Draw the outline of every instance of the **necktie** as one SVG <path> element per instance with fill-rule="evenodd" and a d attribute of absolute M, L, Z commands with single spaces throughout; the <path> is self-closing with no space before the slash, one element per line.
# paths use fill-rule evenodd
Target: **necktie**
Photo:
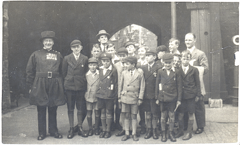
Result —
<path fill-rule="evenodd" d="M 131 77 L 133 75 L 133 71 L 129 71 L 131 72 Z"/>
<path fill-rule="evenodd" d="M 74 57 L 76 58 L 77 61 L 79 58 L 79 56 Z"/>
<path fill-rule="evenodd" d="M 148 70 L 151 71 L 151 67 L 152 66 L 148 65 Z"/>
<path fill-rule="evenodd" d="M 184 67 L 183 70 L 186 75 L 186 67 Z"/>

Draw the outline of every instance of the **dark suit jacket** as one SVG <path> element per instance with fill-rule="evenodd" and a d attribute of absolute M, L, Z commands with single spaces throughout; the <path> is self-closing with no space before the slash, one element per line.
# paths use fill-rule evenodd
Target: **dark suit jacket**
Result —
<path fill-rule="evenodd" d="M 197 96 L 201 96 L 200 87 L 199 74 L 198 69 L 190 65 L 189 64 L 189 68 L 186 74 L 184 72 L 182 68 L 182 65 L 179 69 L 180 74 L 181 72 L 182 80 L 182 89 L 183 87 L 182 92 L 183 92 L 182 95 L 182 99 L 186 99 L 195 98 Z"/>
<path fill-rule="evenodd" d="M 82 54 L 81 53 L 78 60 L 77 61 L 72 53 L 70 54 L 64 57 L 62 68 L 63 75 L 64 79 L 64 84 L 65 90 L 69 90 L 78 91 L 86 90 L 87 83 L 85 73 L 86 75 L 88 64 L 88 57 Z"/>
<path fill-rule="evenodd" d="M 142 65 L 142 69 L 144 72 L 145 84 L 144 99 L 155 99 L 155 95 L 156 79 L 158 70 L 162 68 L 161 64 L 154 62 L 154 63 L 150 71 L 148 69 L 148 64 L 143 66 Z"/>
<path fill-rule="evenodd" d="M 103 70 L 101 67 L 99 70 L 99 77 L 100 81 L 99 83 L 99 87 L 96 93 L 96 97 L 103 99 L 116 99 L 118 90 L 118 76 L 116 68 L 112 65 L 112 69 L 111 70 L 107 70 L 107 71 L 105 75 L 103 75 Z"/>
<path fill-rule="evenodd" d="M 165 68 L 161 69 L 160 69 L 157 74 L 156 84 L 155 93 L 156 99 L 157 99 L 162 102 L 168 102 L 181 101 L 182 93 L 182 80 L 181 75 L 178 70 L 173 70 L 172 68 L 168 77 L 167 72 Z"/>

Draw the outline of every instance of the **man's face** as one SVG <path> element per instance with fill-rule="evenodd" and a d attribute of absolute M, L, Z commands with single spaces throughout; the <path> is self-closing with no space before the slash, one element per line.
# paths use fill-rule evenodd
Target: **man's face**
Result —
<path fill-rule="evenodd" d="M 108 68 L 109 67 L 111 63 L 110 59 L 103 59 L 101 60 L 104 67 L 104 68 Z"/>
<path fill-rule="evenodd" d="M 158 52 L 158 56 L 157 54 L 158 58 L 158 59 L 162 59 L 162 58 L 165 53 L 165 51 L 162 51 Z"/>
<path fill-rule="evenodd" d="M 175 67 L 179 66 L 181 62 L 179 57 L 178 56 L 174 56 L 173 59 L 173 64 Z"/>
<path fill-rule="evenodd" d="M 109 47 L 107 50 L 107 53 L 109 53 L 113 55 L 116 53 L 114 46 L 113 47 Z"/>
<path fill-rule="evenodd" d="M 53 39 L 49 38 L 45 38 L 43 41 L 44 48 L 50 50 L 48 49 L 52 49 L 52 48 L 54 44 L 54 43 Z"/>
<path fill-rule="evenodd" d="M 189 62 L 191 59 L 190 55 L 186 56 L 188 55 L 184 55 L 183 57 L 182 55 L 181 62 L 182 60 L 182 65 L 185 67 L 189 65 Z"/>
<path fill-rule="evenodd" d="M 195 44 L 196 40 L 195 40 L 193 35 L 191 34 L 187 34 L 185 37 L 185 43 L 187 48 L 193 48 L 191 47 L 195 46 Z"/>
<path fill-rule="evenodd" d="M 127 62 L 123 64 L 125 65 L 124 66 L 128 71 L 133 69 L 135 67 L 134 64 L 129 63 L 131 62 Z"/>
<path fill-rule="evenodd" d="M 98 58 L 99 58 L 101 52 L 100 48 L 93 47 L 92 51 L 91 52 L 93 56 L 93 57 Z"/>
<path fill-rule="evenodd" d="M 71 46 L 71 49 L 75 55 L 79 55 L 82 49 L 82 46 L 80 45 L 74 45 L 76 46 Z"/>
<path fill-rule="evenodd" d="M 144 58 L 146 53 L 146 50 L 144 48 L 140 48 L 139 50 L 138 48 L 138 55 L 140 58 Z"/>
<path fill-rule="evenodd" d="M 163 61 L 164 67 L 168 70 L 170 70 L 172 68 L 173 62 L 174 61 L 168 62 Z"/>
<path fill-rule="evenodd" d="M 118 58 L 120 59 L 121 63 L 123 59 L 127 57 L 127 54 L 118 54 Z"/>
<path fill-rule="evenodd" d="M 101 35 L 98 40 L 101 44 L 104 44 L 108 42 L 108 37 L 105 35 Z"/>
<path fill-rule="evenodd" d="M 156 58 L 156 56 L 152 54 L 147 54 L 146 57 L 146 59 L 149 64 L 152 64 Z"/>
<path fill-rule="evenodd" d="M 176 40 L 174 41 L 169 42 L 169 50 L 172 52 L 178 49 L 178 45 L 176 44 Z"/>
<path fill-rule="evenodd" d="M 128 45 L 126 48 L 128 52 L 128 54 L 133 54 L 136 50 L 134 46 L 132 45 Z"/>
<path fill-rule="evenodd" d="M 97 64 L 98 63 L 89 63 L 88 65 L 89 69 L 92 73 L 96 72 Z"/>

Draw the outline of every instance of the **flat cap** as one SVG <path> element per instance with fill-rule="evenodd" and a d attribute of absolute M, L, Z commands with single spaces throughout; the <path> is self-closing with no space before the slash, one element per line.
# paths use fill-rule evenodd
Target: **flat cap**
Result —
<path fill-rule="evenodd" d="M 126 63 L 126 62 L 130 62 L 131 64 L 135 63 L 133 64 L 137 64 L 137 58 L 134 56 L 129 56 L 127 57 L 122 61 Z"/>
<path fill-rule="evenodd" d="M 167 51 L 167 47 L 165 45 L 161 45 L 157 47 L 157 53 L 161 51 Z"/>
<path fill-rule="evenodd" d="M 107 30 L 100 30 L 98 34 L 97 33 L 96 37 L 100 37 L 102 35 L 106 35 L 109 39 L 110 35 L 110 34 L 105 31 Z"/>
<path fill-rule="evenodd" d="M 96 58 L 92 57 L 88 59 L 88 63 L 98 63 L 98 60 Z"/>
<path fill-rule="evenodd" d="M 71 46 L 81 45 L 81 41 L 79 40 L 74 40 L 70 43 L 70 47 Z"/>
<path fill-rule="evenodd" d="M 56 40 L 55 36 L 55 32 L 53 31 L 43 31 L 42 33 L 41 31 L 41 36 L 40 41 L 42 41 L 46 38 L 52 38 L 50 39 Z"/>
<path fill-rule="evenodd" d="M 155 50 L 151 49 L 145 53 L 147 54 L 145 55 L 156 55 L 157 53 Z"/>
<path fill-rule="evenodd" d="M 129 41 L 125 43 L 125 47 L 129 46 L 130 45 L 134 45 L 135 47 L 135 42 L 131 41 Z"/>
<path fill-rule="evenodd" d="M 117 50 L 117 54 L 128 54 L 128 52 L 126 48 L 124 47 L 122 47 Z"/>
<path fill-rule="evenodd" d="M 173 55 L 169 53 L 165 53 L 162 58 L 163 60 L 163 62 L 171 62 L 173 59 Z"/>
<path fill-rule="evenodd" d="M 101 60 L 106 59 L 111 59 L 111 54 L 104 52 L 105 53 L 101 53 L 100 58 Z"/>

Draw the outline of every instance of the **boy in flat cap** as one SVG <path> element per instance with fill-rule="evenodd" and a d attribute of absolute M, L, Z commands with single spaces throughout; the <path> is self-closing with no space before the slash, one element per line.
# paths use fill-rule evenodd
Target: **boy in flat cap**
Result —
<path fill-rule="evenodd" d="M 138 106 L 142 103 L 144 92 L 145 86 L 145 82 L 143 72 L 141 68 L 137 69 L 136 66 L 137 62 L 137 58 L 133 56 L 128 56 L 128 57 L 124 59 L 124 64 L 127 69 L 122 72 L 122 75 L 119 88 L 121 93 L 118 99 L 122 104 L 122 112 L 125 113 L 125 123 L 124 121 L 125 129 L 125 136 L 123 136 L 122 141 L 125 141 L 130 138 L 129 130 L 130 126 L 130 116 L 132 119 L 132 134 L 134 142 L 139 140 L 136 133 L 137 129 L 137 120 Z"/>
<path fill-rule="evenodd" d="M 88 136 L 92 136 L 93 134 L 92 117 L 92 113 L 94 109 L 95 112 L 95 134 L 98 135 L 100 134 L 99 124 L 100 118 L 100 113 L 97 106 L 97 102 L 96 93 L 99 86 L 99 70 L 97 70 L 98 64 L 98 62 L 96 58 L 93 57 L 88 60 L 88 66 L 89 70 L 86 74 L 87 84 L 87 91 L 85 94 L 86 103 L 87 109 L 87 118 L 89 129 Z"/>
<path fill-rule="evenodd" d="M 108 46 L 108 43 L 107 43 L 109 39 L 110 35 L 110 34 L 105 31 L 107 30 L 100 30 L 98 34 L 96 36 L 98 40 L 100 48 L 101 48 L 101 52 L 105 52 Z"/>
<path fill-rule="evenodd" d="M 85 94 L 87 83 L 85 73 L 86 75 L 88 64 L 87 66 L 88 60 L 87 56 L 84 55 L 80 53 L 82 49 L 81 41 L 77 40 L 73 40 L 70 45 L 71 49 L 73 52 L 70 54 L 64 57 L 62 68 L 64 80 L 64 85 L 67 101 L 68 115 L 70 127 L 70 129 L 67 137 L 70 139 L 73 138 L 74 134 L 74 113 L 75 103 L 76 105 L 77 110 L 78 128 L 78 135 L 80 135 L 87 138 L 87 134 L 83 132 L 82 125 L 84 118 L 83 113 L 87 112 L 86 111 L 86 104 L 84 96 Z"/>
<path fill-rule="evenodd" d="M 64 94 L 64 90 L 63 86 L 61 68 L 62 59 L 62 55 L 58 52 L 53 50 L 52 48 L 54 44 L 55 36 L 55 32 L 51 31 L 45 31 L 41 33 L 41 37 L 42 36 L 40 40 L 43 44 L 43 49 L 33 52 L 28 61 L 26 69 L 27 76 L 26 77 L 26 81 L 29 86 L 29 94 L 30 100 L 29 98 L 30 105 L 37 105 L 38 125 L 38 129 L 39 135 L 37 139 L 41 140 L 45 139 L 46 135 L 46 110 L 48 107 L 48 127 L 50 135 L 56 138 L 62 138 L 62 135 L 58 133 L 57 124 L 57 110 L 58 106 L 64 105 L 66 102 Z"/>
<path fill-rule="evenodd" d="M 162 136 L 161 140 L 162 142 L 166 142 L 167 141 L 166 120 L 167 116 L 169 116 L 169 137 L 172 142 L 175 142 L 176 140 L 173 133 L 174 125 L 174 117 L 175 117 L 174 113 L 179 105 L 181 104 L 182 86 L 182 80 L 181 75 L 178 70 L 175 70 L 173 66 L 173 55 L 168 53 L 167 53 L 163 55 L 163 61 L 164 67 L 158 71 L 157 75 L 155 93 L 156 100 L 157 98 L 156 104 L 160 104 L 161 116 L 161 120 Z"/>
<path fill-rule="evenodd" d="M 156 103 L 155 94 L 155 86 L 158 69 L 159 71 L 162 67 L 161 65 L 155 62 L 156 56 L 156 51 L 152 50 L 146 52 L 146 59 L 148 63 L 148 64 L 143 66 L 142 68 L 144 72 L 145 84 L 146 85 L 145 88 L 144 94 L 143 103 L 141 107 L 146 114 L 147 130 L 147 132 L 145 136 L 144 137 L 145 139 L 149 139 L 152 135 L 153 137 L 153 139 L 158 139 L 157 131 L 157 127 L 158 115 L 159 109 Z"/>
<path fill-rule="evenodd" d="M 96 97 L 98 98 L 97 104 L 98 108 L 101 112 L 101 120 L 102 124 L 103 132 L 100 133 L 99 138 L 107 138 L 111 137 L 110 129 L 112 122 L 112 117 L 113 119 L 112 113 L 114 110 L 114 100 L 115 100 L 117 96 L 118 82 L 117 84 L 118 78 L 118 76 L 117 71 L 111 62 L 111 55 L 107 53 L 102 53 L 100 56 L 103 66 L 101 68 L 100 66 L 99 74 L 100 84 L 99 82 L 99 87 L 96 93 Z"/>
<path fill-rule="evenodd" d="M 131 41 L 129 41 L 125 43 L 125 47 L 128 51 L 128 56 L 136 56 L 136 54 L 135 54 L 137 49 L 136 48 L 135 43 Z"/>

